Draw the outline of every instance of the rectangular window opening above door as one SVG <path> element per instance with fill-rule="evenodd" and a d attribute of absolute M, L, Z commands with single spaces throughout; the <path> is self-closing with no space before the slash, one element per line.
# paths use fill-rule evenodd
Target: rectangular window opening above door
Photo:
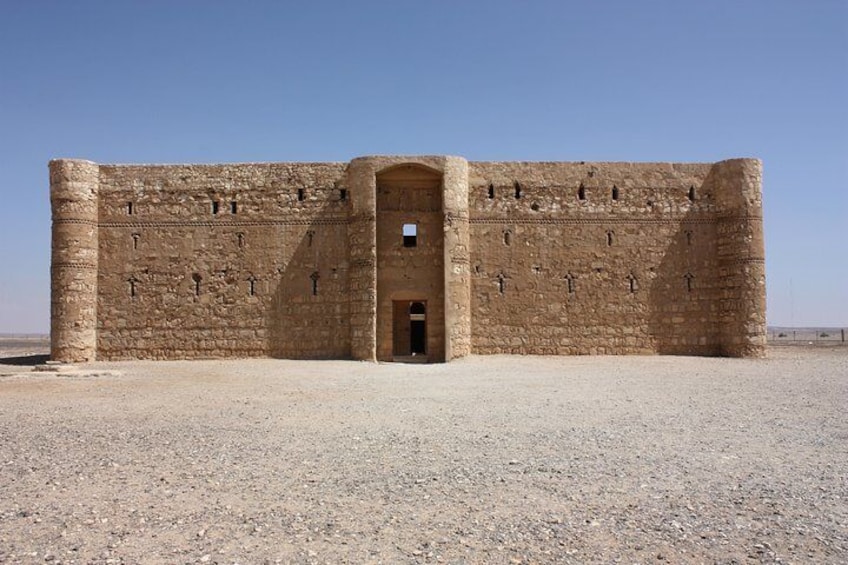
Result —
<path fill-rule="evenodd" d="M 412 223 L 408 223 L 403 225 L 402 231 L 403 239 L 403 246 L 411 248 L 412 247 L 417 247 L 417 224 Z"/>

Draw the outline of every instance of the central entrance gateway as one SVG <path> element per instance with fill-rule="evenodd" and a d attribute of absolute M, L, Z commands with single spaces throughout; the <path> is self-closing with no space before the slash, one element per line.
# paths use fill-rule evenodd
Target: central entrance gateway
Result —
<path fill-rule="evenodd" d="M 402 300 L 393 302 L 393 321 L 392 325 L 393 341 L 393 358 L 406 357 L 419 357 L 426 360 L 427 352 L 427 334 L 426 303 L 422 301 L 415 301 Z"/>
<path fill-rule="evenodd" d="M 377 359 L 384 361 L 440 362 L 446 360 L 445 331 L 444 217 L 442 209 L 443 177 L 440 172 L 421 165 L 409 163 L 394 166 L 376 173 L 377 238 Z"/>

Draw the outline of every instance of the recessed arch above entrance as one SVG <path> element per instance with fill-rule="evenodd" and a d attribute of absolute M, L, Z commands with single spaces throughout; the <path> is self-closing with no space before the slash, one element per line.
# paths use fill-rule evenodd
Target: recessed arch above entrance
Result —
<path fill-rule="evenodd" d="M 444 239 L 442 203 L 443 193 L 443 176 L 440 171 L 417 163 L 398 163 L 380 170 L 375 176 L 376 185 L 377 259 L 377 358 L 381 360 L 396 360 L 408 357 L 416 357 L 415 361 L 443 361 L 445 356 L 444 312 Z"/>

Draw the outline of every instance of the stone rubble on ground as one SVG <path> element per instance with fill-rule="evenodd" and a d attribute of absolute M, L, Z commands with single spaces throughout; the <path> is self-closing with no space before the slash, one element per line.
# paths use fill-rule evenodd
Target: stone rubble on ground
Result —
<path fill-rule="evenodd" d="M 848 419 L 848 350 L 771 350 L 767 360 L 648 357 L 474 357 L 447 365 L 412 365 L 268 360 L 93 364 L 85 369 L 122 372 L 121 377 L 90 379 L 42 372 L 0 380 L 0 563 L 102 564 L 147 563 L 209 564 L 296 563 L 719 563 L 848 563 Z"/>

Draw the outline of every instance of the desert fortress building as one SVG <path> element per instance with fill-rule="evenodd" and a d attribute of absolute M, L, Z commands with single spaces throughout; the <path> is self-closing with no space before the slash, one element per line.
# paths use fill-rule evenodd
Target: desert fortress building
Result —
<path fill-rule="evenodd" d="M 52 208 L 52 358 L 63 362 L 136 358 L 159 359 L 272 356 L 281 358 L 445 361 L 471 354 L 673 354 L 761 356 L 765 348 L 765 293 L 760 161 L 739 158 L 712 164 L 549 162 L 471 162 L 452 156 L 359 157 L 348 163 L 273 163 L 217 165 L 103 165 L 81 160 L 54 160 L 49 164 Z"/>

